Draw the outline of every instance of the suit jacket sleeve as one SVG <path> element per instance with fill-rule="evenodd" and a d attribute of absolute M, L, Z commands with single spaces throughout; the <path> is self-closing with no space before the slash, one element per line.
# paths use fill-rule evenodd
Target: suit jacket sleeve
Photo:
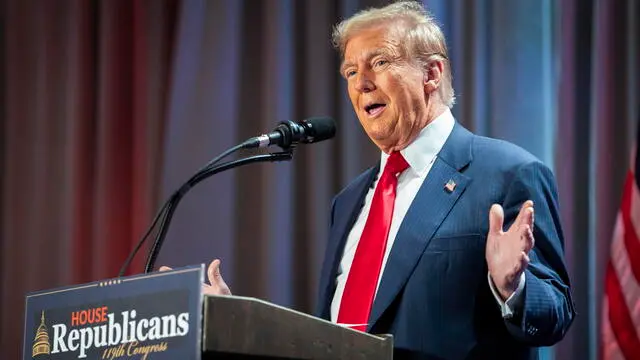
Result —
<path fill-rule="evenodd" d="M 561 340 L 575 317 L 574 303 L 571 298 L 569 278 L 563 258 L 564 243 L 557 200 L 557 191 L 553 174 L 545 165 L 537 161 L 524 164 L 517 169 L 513 180 L 509 186 L 503 204 L 506 218 L 510 223 L 514 221 L 523 203 L 530 198 L 534 203 L 534 230 L 535 246 L 529 254 L 530 263 L 525 272 L 525 285 L 523 295 L 523 304 L 513 317 L 505 320 L 508 331 L 515 337 L 534 346 L 549 346 Z"/>

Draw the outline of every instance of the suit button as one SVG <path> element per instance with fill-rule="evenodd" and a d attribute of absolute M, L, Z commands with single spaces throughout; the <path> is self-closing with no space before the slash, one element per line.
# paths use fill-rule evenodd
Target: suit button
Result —
<path fill-rule="evenodd" d="M 530 335 L 535 335 L 538 331 L 539 330 L 535 327 L 530 325 L 527 325 L 527 327 L 526 332 Z"/>

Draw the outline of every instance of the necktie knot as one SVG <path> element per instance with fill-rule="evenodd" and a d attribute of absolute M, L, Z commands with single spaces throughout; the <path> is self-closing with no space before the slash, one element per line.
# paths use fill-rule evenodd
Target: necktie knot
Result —
<path fill-rule="evenodd" d="M 409 165 L 404 158 L 400 152 L 393 152 L 389 157 L 385 166 L 385 170 L 384 171 L 395 176 L 396 175 L 401 173 L 409 167 Z"/>

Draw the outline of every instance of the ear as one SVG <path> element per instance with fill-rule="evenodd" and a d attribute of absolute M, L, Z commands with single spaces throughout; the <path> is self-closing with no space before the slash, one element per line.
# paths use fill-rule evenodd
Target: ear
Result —
<path fill-rule="evenodd" d="M 444 63 L 440 60 L 435 59 L 430 61 L 429 61 L 427 65 L 424 70 L 423 82 L 424 86 L 425 93 L 430 94 L 435 91 L 437 91 L 440 85 L 443 74 L 444 68 Z"/>

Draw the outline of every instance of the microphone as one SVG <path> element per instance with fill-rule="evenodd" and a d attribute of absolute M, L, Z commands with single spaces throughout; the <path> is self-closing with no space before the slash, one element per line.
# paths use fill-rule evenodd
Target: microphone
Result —
<path fill-rule="evenodd" d="M 329 139 L 335 136 L 336 129 L 335 122 L 332 118 L 326 117 L 313 117 L 300 122 L 286 121 L 281 122 L 272 132 L 248 139 L 243 145 L 244 148 L 264 148 L 272 145 L 276 145 L 284 149 L 287 149 L 299 143 L 305 144 L 318 142 Z"/>

